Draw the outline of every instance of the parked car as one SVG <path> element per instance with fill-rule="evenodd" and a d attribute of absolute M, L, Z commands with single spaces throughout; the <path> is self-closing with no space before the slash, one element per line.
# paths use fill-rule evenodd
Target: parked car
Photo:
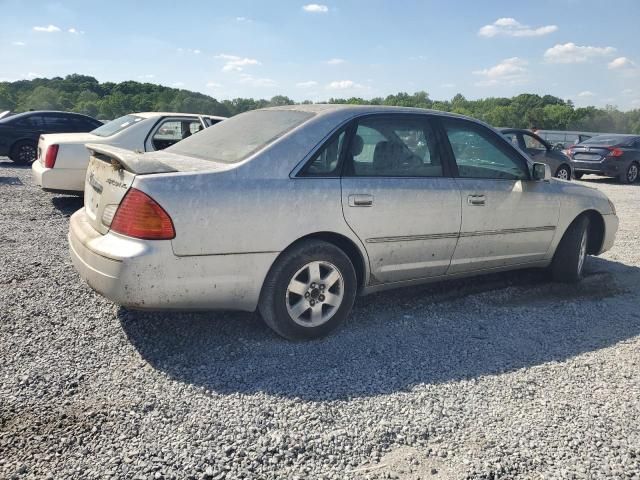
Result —
<path fill-rule="evenodd" d="M 0 156 L 7 156 L 17 164 L 30 164 L 35 161 L 37 154 L 37 146 L 39 137 L 43 134 L 52 133 L 75 132 L 88 132 L 102 125 L 99 121 L 91 117 L 75 113 L 52 111 L 32 111 L 8 116 L 0 118 Z"/>
<path fill-rule="evenodd" d="M 38 160 L 32 164 L 33 177 L 36 184 L 49 191 L 66 192 L 84 192 L 86 170 L 89 160 L 85 144 L 92 143 L 110 145 L 133 150 L 146 151 L 155 151 L 164 149 L 187 137 L 221 121 L 224 117 L 206 115 L 164 112 L 144 112 L 126 115 L 103 125 L 88 133 L 80 134 L 42 135 L 38 144 L 37 156 Z"/>
<path fill-rule="evenodd" d="M 535 133 L 555 148 L 562 150 L 566 149 L 569 147 L 582 142 L 594 136 L 600 135 L 600 133 L 591 132 L 571 131 L 545 130 L 537 130 Z"/>
<path fill-rule="evenodd" d="M 548 267 L 557 281 L 574 282 L 581 280 L 586 254 L 598 255 L 612 247 L 618 223 L 613 205 L 602 192 L 576 183 L 556 181 L 546 164 L 534 163 L 492 128 L 476 120 L 443 112 L 397 107 L 331 105 L 298 105 L 246 112 L 160 152 L 142 154 L 105 145 L 91 144 L 84 206 L 70 218 L 69 242 L 72 261 L 83 278 L 99 293 L 126 307 L 148 309 L 230 309 L 260 312 L 266 323 L 282 336 L 292 339 L 319 337 L 334 329 L 349 315 L 355 296 L 401 286 L 525 267 Z"/>
<path fill-rule="evenodd" d="M 533 161 L 548 164 L 554 177 L 564 180 L 570 180 L 572 177 L 572 171 L 570 165 L 570 159 L 563 153 L 559 149 L 555 149 L 545 141 L 537 135 L 528 130 L 520 129 L 503 128 L 499 130 L 513 145 L 519 148 L 530 156 Z"/>
<path fill-rule="evenodd" d="M 569 152 L 576 178 L 581 178 L 583 174 L 593 174 L 618 178 L 620 182 L 629 184 L 638 181 L 640 174 L 640 136 L 634 135 L 607 134 L 594 137 L 572 147 Z"/>

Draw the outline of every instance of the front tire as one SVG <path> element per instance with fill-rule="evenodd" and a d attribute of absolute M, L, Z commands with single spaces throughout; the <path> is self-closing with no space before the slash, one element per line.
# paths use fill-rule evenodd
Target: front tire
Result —
<path fill-rule="evenodd" d="M 19 141 L 11 148 L 10 157 L 13 162 L 20 165 L 29 165 L 33 163 L 36 159 L 37 155 L 37 147 L 35 143 L 27 140 Z"/>
<path fill-rule="evenodd" d="M 640 167 L 637 162 L 632 162 L 624 173 L 620 175 L 619 179 L 621 183 L 627 184 L 631 184 L 637 181 L 640 175 Z"/>
<path fill-rule="evenodd" d="M 551 272 L 554 281 L 565 283 L 577 283 L 582 279 L 584 266 L 586 259 L 588 244 L 588 235 L 589 219 L 585 216 L 580 216 L 569 226 L 561 240 L 555 252 L 551 266 Z"/>
<path fill-rule="evenodd" d="M 571 180 L 571 171 L 569 167 L 565 165 L 561 165 L 556 172 L 555 177 L 559 179 L 566 180 L 568 181 Z"/>
<path fill-rule="evenodd" d="M 263 286 L 258 307 L 260 313 L 266 324 L 281 336 L 290 340 L 312 339 L 324 336 L 338 327 L 346 318 L 350 312 L 355 299 L 357 287 L 357 279 L 354 267 L 348 256 L 336 246 L 327 242 L 315 240 L 306 240 L 292 247 L 281 255 L 269 272 Z"/>

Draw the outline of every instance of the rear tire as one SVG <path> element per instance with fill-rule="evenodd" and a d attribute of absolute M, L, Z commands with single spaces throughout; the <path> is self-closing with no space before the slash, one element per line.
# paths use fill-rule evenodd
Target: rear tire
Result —
<path fill-rule="evenodd" d="M 632 162 L 624 173 L 619 176 L 619 181 L 624 184 L 631 184 L 637 181 L 640 175 L 640 167 L 637 162 Z"/>
<path fill-rule="evenodd" d="M 33 163 L 36 159 L 37 155 L 37 146 L 34 142 L 26 140 L 16 142 L 13 146 L 10 153 L 10 157 L 13 162 L 20 165 L 29 165 Z"/>
<path fill-rule="evenodd" d="M 308 240 L 299 243 L 283 253 L 273 266 L 268 274 L 262 289 L 258 309 L 266 324 L 281 336 L 290 340 L 312 339 L 324 336 L 338 327 L 346 318 L 350 312 L 355 299 L 357 287 L 357 279 L 354 267 L 348 256 L 341 250 L 331 243 L 315 240 Z"/>
<path fill-rule="evenodd" d="M 561 165 L 557 170 L 555 174 L 555 177 L 559 179 L 566 180 L 568 181 L 571 180 L 571 171 L 569 167 L 565 165 Z"/>
<path fill-rule="evenodd" d="M 577 283 L 582 279 L 584 266 L 586 260 L 588 244 L 588 235 L 589 219 L 585 216 L 580 216 L 569 226 L 561 240 L 555 252 L 551 266 L 552 277 L 554 281 L 565 283 Z"/>

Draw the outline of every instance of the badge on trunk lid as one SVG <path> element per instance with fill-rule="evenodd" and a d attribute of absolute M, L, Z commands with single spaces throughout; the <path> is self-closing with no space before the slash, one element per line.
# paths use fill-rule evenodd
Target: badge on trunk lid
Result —
<path fill-rule="evenodd" d="M 103 187 L 101 183 L 96 180 L 93 172 L 92 172 L 89 177 L 88 181 L 91 186 L 98 194 L 102 194 L 103 190 Z"/>

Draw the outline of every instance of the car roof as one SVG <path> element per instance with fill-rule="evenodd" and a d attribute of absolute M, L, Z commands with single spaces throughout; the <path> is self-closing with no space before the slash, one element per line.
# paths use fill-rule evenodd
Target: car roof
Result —
<path fill-rule="evenodd" d="M 73 112 L 62 111 L 50 110 L 32 110 L 34 111 L 29 111 L 17 113 L 3 118 L 19 118 L 28 116 L 32 115 L 53 114 L 61 115 L 78 116 L 89 118 L 94 118 L 87 115 L 81 113 Z"/>
<path fill-rule="evenodd" d="M 133 115 L 145 118 L 151 118 L 165 116 L 174 116 L 203 117 L 212 118 L 222 120 L 226 119 L 226 117 L 211 115 L 207 114 L 193 113 L 169 112 L 138 112 L 130 114 Z"/>
<path fill-rule="evenodd" d="M 449 112 L 411 107 L 372 105 L 329 104 L 299 104 L 266 108 L 260 110 L 269 111 L 280 111 L 285 110 L 307 112 L 316 114 L 316 117 L 331 116 L 336 119 L 347 119 L 356 116 L 369 114 L 388 113 L 427 114 L 446 117 L 463 119 L 472 121 L 486 125 L 485 123 L 474 118 Z"/>

